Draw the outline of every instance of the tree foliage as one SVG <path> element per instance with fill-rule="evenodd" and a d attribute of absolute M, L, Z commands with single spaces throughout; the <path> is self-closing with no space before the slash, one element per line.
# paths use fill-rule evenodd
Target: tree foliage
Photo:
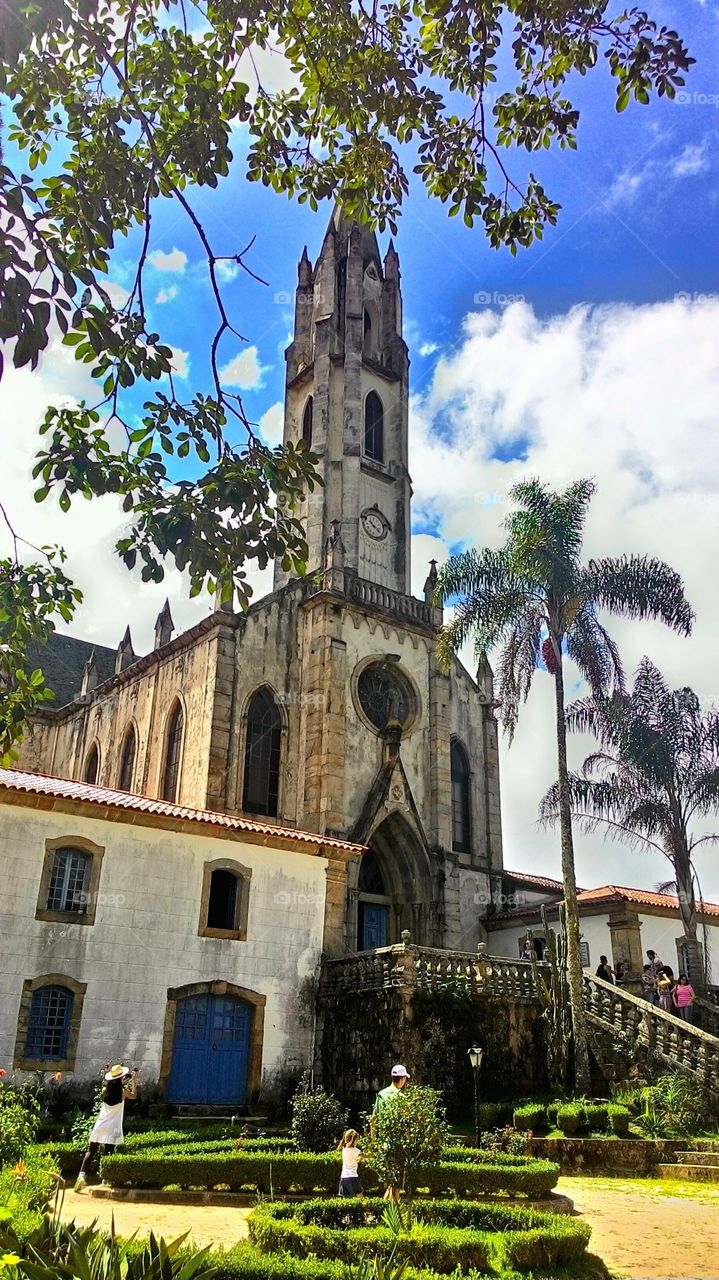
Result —
<path fill-rule="evenodd" d="M 436 590 L 438 600 L 457 599 L 454 616 L 442 631 L 439 644 L 440 659 L 447 667 L 455 650 L 473 636 L 478 655 L 499 648 L 499 712 L 511 743 L 522 703 L 526 702 L 536 670 L 544 666 L 554 681 L 558 773 L 557 794 L 567 926 L 567 958 L 577 1090 L 582 1093 L 589 1090 L 589 1065 L 582 1005 L 582 971 L 570 794 L 567 763 L 563 668 L 565 653 L 575 664 L 598 700 L 624 689 L 624 675 L 618 650 L 598 616 L 602 612 L 633 618 L 658 618 L 680 634 L 688 634 L 694 618 L 678 574 L 662 561 L 638 556 L 582 560 L 584 528 L 589 504 L 596 490 L 593 481 L 579 480 L 558 494 L 534 477 L 514 485 L 509 496 L 516 506 L 505 521 L 507 541 L 498 549 L 471 550 L 452 558 L 439 572 Z"/>
<path fill-rule="evenodd" d="M 698 845 L 719 840 L 719 833 L 698 835 L 692 828 L 697 819 L 719 812 L 719 714 L 715 709 L 703 712 L 697 695 L 687 687 L 671 691 L 657 668 L 645 656 L 640 663 L 631 693 L 620 690 L 605 698 L 575 700 L 565 711 L 568 730 L 595 736 L 599 748 L 585 759 L 581 772 L 568 775 L 573 814 L 584 832 L 603 828 L 607 836 L 637 849 L 658 850 L 668 859 L 673 869 L 685 937 L 696 944 L 696 901 L 693 851 Z M 555 821 L 558 810 L 558 789 L 555 783 L 542 802 L 539 815 L 547 822 Z M 695 979 L 702 972 L 695 966 Z"/>
<path fill-rule="evenodd" d="M 425 1086 L 408 1085 L 385 1103 L 372 1118 L 370 1140 L 365 1149 L 366 1161 L 381 1180 L 395 1187 L 408 1191 L 413 1190 L 423 1169 L 439 1160 L 449 1138 L 449 1126 L 445 1123 L 440 1091 Z"/>
<path fill-rule="evenodd" d="M 278 557 L 286 569 L 303 574 L 308 550 L 294 501 L 315 476 L 313 456 L 300 444 L 269 449 L 219 375 L 224 339 L 246 340 L 223 296 L 219 255 L 193 205 L 193 193 L 216 185 L 232 171 L 232 127 L 243 125 L 250 140 L 245 177 L 311 205 L 338 195 L 347 214 L 394 227 L 412 168 L 428 191 L 471 225 L 478 221 L 493 246 L 526 247 L 557 219 L 558 207 L 533 173 L 513 177 L 506 156 L 511 149 L 575 148 L 579 113 L 568 96 L 570 79 L 605 63 L 615 83 L 617 110 L 655 94 L 672 98 L 692 61 L 680 37 L 637 8 L 611 18 L 604 3 L 497 0 L 478 6 L 463 0 L 282 0 L 282 4 L 208 0 L 14 0 L 0 8 L 0 90 L 8 100 L 6 125 L 24 164 L 0 163 L 0 333 L 16 367 L 35 367 L 56 333 L 91 374 L 98 391 L 89 402 L 49 406 L 43 423 L 44 443 L 35 468 L 38 501 L 54 493 L 65 511 L 78 496 L 120 495 L 130 525 L 116 546 L 127 567 L 140 566 L 143 580 L 161 581 L 167 558 L 189 574 L 193 594 L 208 586 L 225 603 L 234 589 L 241 605 L 250 597 L 243 564 Z M 205 259 L 218 320 L 207 336 L 209 386 L 184 399 L 173 375 L 171 348 L 149 322 L 143 281 L 157 204 L 168 200 L 188 222 Z M 135 231 L 135 273 L 125 302 L 115 302 L 107 282 L 113 251 Z M 264 84 L 257 57 L 270 51 L 285 60 L 291 83 L 275 92 Z M 500 62 L 511 65 L 509 89 L 496 89 Z M 245 272 L 250 238 L 229 257 Z M 139 424 L 132 410 L 139 387 L 145 396 Z"/>

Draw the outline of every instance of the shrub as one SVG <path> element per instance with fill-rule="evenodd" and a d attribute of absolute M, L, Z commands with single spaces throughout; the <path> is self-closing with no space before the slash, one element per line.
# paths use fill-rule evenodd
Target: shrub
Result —
<path fill-rule="evenodd" d="M 449 1135 L 439 1092 L 426 1086 L 411 1086 L 397 1092 L 397 1097 L 389 1099 L 373 1117 L 371 1127 L 371 1136 L 365 1150 L 366 1163 L 384 1182 L 410 1191 L 425 1168 L 438 1162 Z"/>
<path fill-rule="evenodd" d="M 516 1129 L 524 1131 L 534 1131 L 547 1126 L 547 1116 L 545 1108 L 540 1104 L 529 1103 L 515 1108 L 513 1115 L 513 1122 Z"/>
<path fill-rule="evenodd" d="M 39 1124 L 39 1105 L 36 1098 L 29 1090 L 17 1089 L 10 1085 L 0 1083 L 0 1166 L 17 1161 L 33 1141 Z"/>
<path fill-rule="evenodd" d="M 585 1122 L 584 1109 L 582 1105 L 578 1103 L 568 1103 L 559 1107 L 557 1111 L 557 1122 L 558 1126 L 566 1136 L 572 1136 L 579 1132 Z"/>
<path fill-rule="evenodd" d="M 492 1130 L 483 1134 L 482 1149 L 495 1153 L 505 1153 L 513 1155 L 525 1155 L 529 1147 L 529 1140 L 527 1132 L 521 1131 L 511 1126 L 505 1126 L 504 1128 Z"/>
<path fill-rule="evenodd" d="M 7 1164 L 0 1173 L 0 1205 L 9 1210 L 14 1231 L 19 1240 L 23 1241 L 41 1225 L 43 1211 L 51 1196 L 58 1177 L 58 1167 L 49 1155 L 27 1152 L 25 1157 L 15 1165 Z"/>
<path fill-rule="evenodd" d="M 583 1108 L 586 1126 L 590 1131 L 601 1132 L 606 1132 L 609 1128 L 608 1104 L 604 1103 L 592 1103 L 588 1102 L 583 1104 Z"/>
<path fill-rule="evenodd" d="M 705 1125 L 705 1103 L 701 1089 L 691 1078 L 678 1071 L 663 1076 L 654 1084 L 643 1090 L 644 1112 L 636 1119 L 641 1128 L 647 1129 L 647 1116 L 651 1113 L 656 1126 L 652 1136 L 671 1137 L 683 1137 L 701 1132 Z"/>
<path fill-rule="evenodd" d="M 231 1190 L 256 1189 L 263 1193 L 285 1193 L 294 1189 L 311 1193 L 315 1189 L 331 1195 L 336 1192 L 341 1166 L 340 1152 L 320 1154 L 255 1152 L 251 1153 L 233 1152 L 182 1154 L 173 1149 L 147 1151 L 127 1151 L 103 1157 L 100 1166 L 102 1178 L 113 1186 L 160 1187 L 170 1185 L 201 1188 L 224 1186 Z M 434 1195 L 448 1193 L 473 1196 L 498 1193 L 536 1197 L 546 1195 L 557 1183 L 559 1167 L 551 1161 L 505 1157 L 506 1163 L 488 1159 L 479 1162 L 442 1160 L 422 1171 L 418 1182 Z M 376 1184 L 369 1169 L 365 1179 L 367 1190 Z"/>
<path fill-rule="evenodd" d="M 386 1226 L 386 1201 L 369 1199 L 352 1201 L 338 1200 L 305 1202 L 293 1205 L 263 1204 L 253 1211 L 248 1221 L 251 1240 L 266 1252 L 289 1252 L 297 1256 L 349 1260 L 364 1252 L 385 1260 L 396 1246 L 395 1259 L 444 1273 L 474 1268 L 482 1271 L 511 1268 L 523 1270 L 569 1264 L 582 1256 L 590 1236 L 590 1227 L 559 1216 L 461 1201 L 441 1201 L 413 1202 L 411 1213 L 399 1234 Z"/>
<path fill-rule="evenodd" d="M 305 1075 L 291 1103 L 292 1115 L 292 1137 L 298 1149 L 311 1152 L 327 1152 L 336 1147 L 343 1132 L 347 1125 L 347 1113 L 336 1098 L 320 1089 L 310 1090 L 307 1074 Z"/>
<path fill-rule="evenodd" d="M 615 1103 L 611 1103 L 607 1105 L 609 1125 L 613 1133 L 618 1136 L 625 1136 L 629 1133 L 630 1114 L 629 1110 L 625 1107 Z"/>

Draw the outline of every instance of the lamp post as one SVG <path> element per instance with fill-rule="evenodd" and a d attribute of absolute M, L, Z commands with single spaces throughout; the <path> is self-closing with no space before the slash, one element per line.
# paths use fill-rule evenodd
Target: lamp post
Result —
<path fill-rule="evenodd" d="M 479 1083 L 480 1073 L 483 1056 L 483 1049 L 475 1045 L 468 1050 L 468 1054 L 474 1074 L 475 1118 L 475 1129 L 476 1145 L 480 1147 L 481 1137 L 480 1110 L 480 1087 Z"/>

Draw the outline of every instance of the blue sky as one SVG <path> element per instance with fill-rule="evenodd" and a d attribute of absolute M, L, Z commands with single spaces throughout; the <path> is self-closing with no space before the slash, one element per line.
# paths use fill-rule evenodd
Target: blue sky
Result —
<path fill-rule="evenodd" d="M 653 17 L 679 27 L 697 60 L 679 100 L 614 112 L 614 87 L 603 68 L 570 86 L 582 112 L 577 152 L 510 155 L 512 174 L 521 181 L 532 166 L 562 207 L 557 227 L 516 257 L 489 249 L 479 226 L 470 231 L 412 182 L 398 231 L 406 330 L 411 359 L 410 468 L 413 479 L 413 590 L 420 592 L 430 560 L 468 543 L 497 545 L 510 486 L 520 476 L 536 473 L 558 488 L 583 475 L 595 476 L 599 486 L 587 526 L 587 555 L 646 553 L 664 558 L 681 573 L 698 618 L 691 640 L 680 639 L 658 625 L 611 622 L 629 674 L 647 652 L 673 687 L 691 684 L 707 706 L 719 704 L 716 652 L 719 600 L 715 588 L 719 485 L 719 257 L 716 246 L 719 205 L 719 8 L 715 0 L 687 0 L 683 6 L 650 3 Z M 168 592 L 178 630 L 208 611 L 208 600 L 188 600 L 186 585 L 175 571 L 159 587 L 143 586 L 118 563 L 112 549 L 125 521 L 114 499 L 75 504 L 67 517 L 51 501 L 35 507 L 29 475 L 38 424 L 48 400 L 89 394 L 85 373 L 54 343 L 36 373 L 10 371 L 0 385 L 7 502 L 17 526 L 36 542 L 60 542 L 68 548 L 70 572 L 86 593 L 72 632 L 116 646 L 129 620 L 137 653 L 151 648 L 153 621 Z M 215 190 L 190 194 L 217 254 L 235 254 L 255 235 L 247 263 L 268 282 L 265 288 L 238 271 L 223 287 L 232 318 L 248 343 L 226 337 L 220 363 L 234 365 L 248 414 L 275 444 L 281 428 L 285 346 L 290 334 L 297 263 L 305 243 L 315 259 L 332 209 L 317 213 L 243 180 L 243 134 L 237 132 L 233 173 Z M 146 289 L 161 337 L 176 348 L 187 394 L 207 388 L 205 354 L 215 322 L 200 245 L 183 216 L 169 204 L 157 210 Z M 551 680 L 539 672 L 511 749 L 501 747 L 505 863 L 513 868 L 559 875 L 558 838 L 536 829 L 537 803 L 555 776 Z M 664 861 L 583 837 L 577 841 L 578 880 L 586 886 L 607 882 L 651 886 L 668 877 Z M 719 902 L 719 861 L 709 845 L 699 861 L 705 893 Z M 128 285 L 131 258 L 121 243 L 110 276 L 117 286 Z M 570 744 L 572 763 L 579 765 L 592 744 L 578 739 Z M 268 575 L 252 574 L 256 595 L 269 588 Z"/>

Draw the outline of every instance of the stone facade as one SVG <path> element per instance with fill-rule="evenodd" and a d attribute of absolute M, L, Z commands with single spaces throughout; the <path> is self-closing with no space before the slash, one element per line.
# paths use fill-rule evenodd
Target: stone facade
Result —
<path fill-rule="evenodd" d="M 230 813 L 247 811 L 246 781 L 257 693 L 262 689 L 276 707 L 279 771 L 264 819 L 368 843 L 374 856 L 371 887 L 363 882 L 359 861 L 350 869 L 343 933 L 333 931 L 329 945 L 335 953 L 398 940 L 405 927 L 421 945 L 471 948 L 484 936 L 482 920 L 501 885 L 502 857 L 497 729 L 491 669 L 483 662 L 475 680 L 458 661 L 447 674 L 438 669 L 435 648 L 443 611 L 431 601 L 436 572 L 431 565 L 423 600 L 409 593 L 411 483 L 407 465 L 408 355 L 401 331 L 400 265 L 393 246 L 381 260 L 375 237 L 335 213 L 314 267 L 305 252 L 299 266 L 294 338 L 288 350 L 284 440 L 311 444 L 323 482 L 308 492 L 298 513 L 306 524 L 309 547 L 308 576 L 294 580 L 277 565 L 273 592 L 241 614 L 221 610 L 174 639 L 168 605 L 158 619 L 155 650 L 142 658 L 134 654 L 129 630 L 119 645 L 110 679 L 98 679 L 111 657 L 106 651 L 86 659 L 77 696 L 62 707 L 38 712 L 21 752 L 21 767 L 79 780 L 94 772 L 97 751 L 97 783 L 114 787 L 128 774 L 125 744 L 134 732 L 137 744 L 129 790 L 152 797 L 167 795 L 172 728 L 181 717 L 174 798 L 178 803 Z M 452 777 L 456 753 L 467 762 L 465 778 Z M 386 696 L 385 718 L 366 703 Z"/>

